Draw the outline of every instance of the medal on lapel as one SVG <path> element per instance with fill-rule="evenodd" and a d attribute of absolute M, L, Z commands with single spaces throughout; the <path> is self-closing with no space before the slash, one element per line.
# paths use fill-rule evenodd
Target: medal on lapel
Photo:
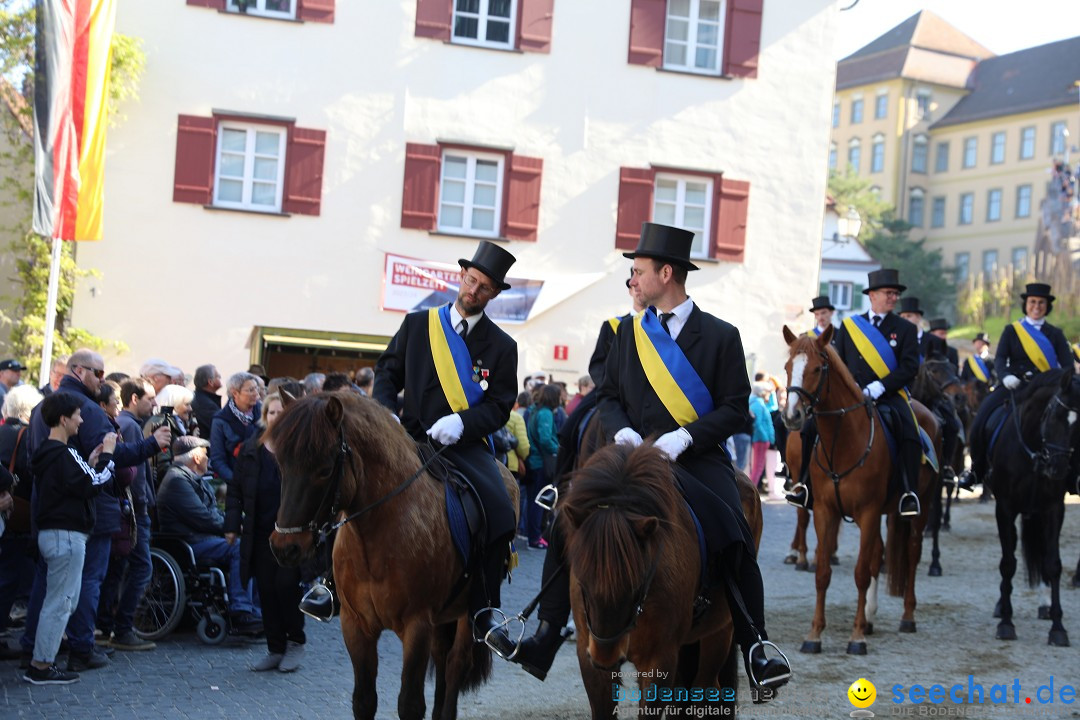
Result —
<path fill-rule="evenodd" d="M 487 379 L 489 375 L 489 369 L 481 369 L 480 371 L 481 379 L 479 384 L 481 388 L 485 391 L 489 388 L 489 383 Z"/>
<path fill-rule="evenodd" d="M 892 347 L 896 347 L 897 346 L 897 342 L 896 337 L 898 336 L 894 333 L 890 335 L 889 345 Z"/>

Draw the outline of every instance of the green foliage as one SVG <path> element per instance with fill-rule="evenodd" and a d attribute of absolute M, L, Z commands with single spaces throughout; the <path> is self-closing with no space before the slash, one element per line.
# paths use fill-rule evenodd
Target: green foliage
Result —
<path fill-rule="evenodd" d="M 907 287 L 904 295 L 918 297 L 922 308 L 930 318 L 942 315 L 944 304 L 952 302 L 954 294 L 942 268 L 942 255 L 939 250 L 927 251 L 923 240 L 914 241 L 908 236 L 912 226 L 905 221 L 896 219 L 890 210 L 880 217 L 881 227 L 870 235 L 865 242 L 866 250 L 885 267 L 898 269 L 900 281 Z"/>
<path fill-rule="evenodd" d="M 145 68 L 145 53 L 143 52 L 141 39 L 114 33 L 111 45 L 111 65 L 109 87 L 108 112 L 111 127 L 117 125 L 125 119 L 119 110 L 121 103 L 138 100 L 138 86 Z"/>
<path fill-rule="evenodd" d="M 842 172 L 831 170 L 828 181 L 828 192 L 835 201 L 840 215 L 844 217 L 849 207 L 854 207 L 858 212 L 862 220 L 859 236 L 860 241 L 881 231 L 886 215 L 894 210 L 890 204 L 880 199 L 877 193 L 871 190 L 871 182 L 862 178 L 848 164 Z"/>

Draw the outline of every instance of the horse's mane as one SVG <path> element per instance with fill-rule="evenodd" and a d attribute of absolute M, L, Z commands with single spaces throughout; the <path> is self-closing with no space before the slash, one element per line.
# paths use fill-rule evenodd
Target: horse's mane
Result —
<path fill-rule="evenodd" d="M 830 366 L 836 377 L 852 392 L 861 396 L 861 390 L 851 373 L 831 344 L 825 344 L 824 349 Z M 791 346 L 790 358 L 800 353 L 804 353 L 809 357 L 817 354 L 819 350 L 816 338 L 805 335 L 801 335 Z"/>
<path fill-rule="evenodd" d="M 590 593 L 601 601 L 614 601 L 623 596 L 627 588 L 640 587 L 648 570 L 648 560 L 641 551 L 634 524 L 652 517 L 661 520 L 656 533 L 668 533 L 681 497 L 676 488 L 670 463 L 650 444 L 635 448 L 613 445 L 598 451 L 583 468 L 574 473 L 571 490 L 566 499 L 565 512 L 577 525 L 567 551 L 568 559 L 578 577 L 588 578 Z"/>
<path fill-rule="evenodd" d="M 1059 391 L 1063 376 L 1067 373 L 1071 376 L 1072 372 L 1071 368 L 1060 368 L 1046 371 L 1035 375 L 1025 388 L 1016 394 L 1015 398 L 1020 411 L 1020 419 L 1021 433 L 1026 441 L 1038 441 L 1041 434 L 1040 425 L 1043 413 L 1051 399 Z"/>
<path fill-rule="evenodd" d="M 939 384 L 932 375 L 930 368 L 930 364 L 939 364 L 948 362 L 947 358 L 943 358 L 939 355 L 932 355 L 921 365 L 911 385 L 911 396 L 929 407 L 944 394 Z"/>

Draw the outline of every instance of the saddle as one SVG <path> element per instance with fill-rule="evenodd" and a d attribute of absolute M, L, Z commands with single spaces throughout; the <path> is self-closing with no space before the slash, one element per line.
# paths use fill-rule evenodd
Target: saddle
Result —
<path fill-rule="evenodd" d="M 891 406 L 884 404 L 878 404 L 877 408 L 888 447 L 894 471 L 890 479 L 889 494 L 898 489 L 900 465 L 899 460 L 900 440 L 903 436 L 903 419 Z M 935 473 L 939 471 L 939 462 L 931 439 L 923 428 L 916 423 L 916 427 L 923 455 L 923 461 L 929 463 Z M 917 483 L 917 479 L 912 479 L 913 488 Z"/>
<path fill-rule="evenodd" d="M 478 494 L 472 483 L 446 455 L 435 456 L 435 450 L 427 443 L 417 443 L 418 455 L 430 476 L 443 484 L 448 523 L 453 543 L 465 567 L 470 567 L 470 562 L 474 548 L 483 548 L 486 528 L 486 516 Z"/>

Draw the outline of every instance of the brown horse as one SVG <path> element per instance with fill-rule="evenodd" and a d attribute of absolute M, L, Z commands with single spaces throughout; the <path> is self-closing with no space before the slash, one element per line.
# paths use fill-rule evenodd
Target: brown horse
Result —
<path fill-rule="evenodd" d="M 790 551 L 784 560 L 784 564 L 794 565 L 794 569 L 798 571 L 816 571 L 816 564 L 811 564 L 808 559 L 807 531 L 810 523 L 810 510 L 798 506 L 796 526 L 790 546 Z M 790 467 L 797 470 L 801 467 L 802 457 L 802 437 L 800 432 L 788 432 L 786 455 Z M 829 559 L 833 566 L 839 565 L 838 556 L 834 553 Z"/>
<path fill-rule="evenodd" d="M 433 719 L 455 719 L 459 692 L 480 686 L 490 675 L 491 657 L 486 645 L 473 642 L 467 616 L 468 587 L 458 584 L 465 570 L 451 539 L 446 513 L 444 486 L 421 467 L 416 445 L 387 409 L 370 399 L 350 393 L 317 394 L 289 404 L 270 432 L 269 443 L 274 448 L 282 474 L 281 504 L 270 546 L 281 565 L 295 565 L 313 552 L 317 533 L 338 518 L 337 508 L 347 516 L 361 515 L 339 529 L 333 550 L 333 570 L 341 601 L 341 628 L 354 671 L 353 708 L 354 718 L 374 719 L 377 707 L 378 640 L 384 628 L 392 630 L 403 643 L 403 664 L 397 708 L 399 717 L 418 720 L 425 716 L 424 675 L 433 660 L 436 684 Z M 517 484 L 506 468 L 502 469 L 508 493 L 517 508 Z"/>
<path fill-rule="evenodd" d="M 561 503 L 561 516 L 567 535 L 567 556 L 571 572 L 571 600 L 576 624 L 578 660 L 594 718 L 611 718 L 618 699 L 641 700 L 642 708 L 685 707 L 689 703 L 712 706 L 735 703 L 738 663 L 731 616 L 723 588 L 710 589 L 696 619 L 694 609 L 702 573 L 697 533 L 687 505 L 677 489 L 670 462 L 649 443 L 635 448 L 611 445 L 596 452 L 581 470 L 574 473 L 570 490 Z M 615 674 L 626 660 L 637 669 L 638 690 L 623 690 Z"/>
<path fill-rule="evenodd" d="M 876 612 L 876 585 L 883 554 L 880 526 L 880 515 L 888 515 L 887 563 L 890 595 L 904 596 L 904 611 L 900 626 L 901 632 L 915 632 L 915 576 L 932 494 L 939 479 L 928 465 L 924 465 L 916 488 L 922 508 L 921 514 L 909 521 L 898 518 L 895 494 L 890 493 L 888 479 L 894 470 L 876 406 L 865 397 L 830 343 L 834 331 L 830 327 L 818 338 L 796 337 L 786 325 L 782 331 L 790 349 L 786 366 L 790 392 L 784 418 L 790 429 L 799 429 L 810 415 L 816 416 L 819 438 L 809 470 L 815 502 L 813 515 L 818 539 L 816 570 L 817 603 L 811 630 L 801 648 L 803 652 L 820 653 L 821 635 L 825 627 L 825 599 L 832 572 L 829 558 L 835 551 L 840 518 L 850 516 L 860 529 L 860 547 L 854 573 L 858 596 L 855 622 L 846 651 L 851 654 L 865 654 L 870 617 Z M 927 431 L 940 453 L 940 435 L 936 420 L 926 408 L 916 402 L 912 403 L 919 424 Z"/>

